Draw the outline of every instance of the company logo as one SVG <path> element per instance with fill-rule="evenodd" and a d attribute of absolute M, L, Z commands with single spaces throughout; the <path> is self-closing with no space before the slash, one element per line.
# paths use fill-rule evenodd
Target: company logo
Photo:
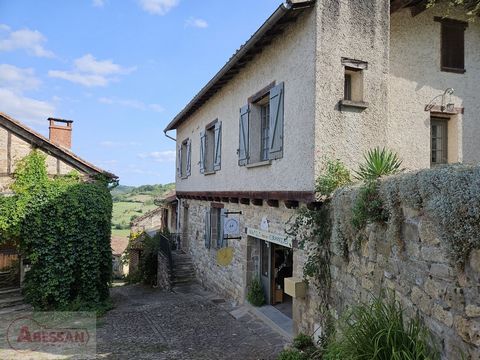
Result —
<path fill-rule="evenodd" d="M 89 331 L 84 328 L 72 328 L 48 327 L 27 316 L 18 318 L 12 321 L 8 327 L 7 332 L 7 341 L 11 349 L 18 351 L 35 351 L 40 349 L 44 350 L 47 348 L 65 348 L 86 347 L 90 339 Z"/>

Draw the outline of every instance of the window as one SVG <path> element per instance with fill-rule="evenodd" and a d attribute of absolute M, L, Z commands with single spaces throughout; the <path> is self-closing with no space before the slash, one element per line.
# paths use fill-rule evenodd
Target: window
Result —
<path fill-rule="evenodd" d="M 277 85 L 273 83 L 268 86 L 253 96 L 249 98 L 249 103 L 240 109 L 239 142 L 239 147 L 238 151 L 239 159 L 239 165 L 244 166 L 250 164 L 256 164 L 267 161 L 282 158 L 283 154 L 284 108 L 284 82 Z"/>
<path fill-rule="evenodd" d="M 218 206 L 213 206 L 206 211 L 205 218 L 205 248 L 211 248 L 212 246 L 216 248 L 222 248 L 227 246 L 227 242 L 224 236 L 224 229 L 223 225 L 225 216 L 225 210 Z"/>
<path fill-rule="evenodd" d="M 191 173 L 191 140 L 186 138 L 180 145 L 178 149 L 177 158 L 177 176 L 181 178 L 187 178 Z"/>
<path fill-rule="evenodd" d="M 441 70 L 446 72 L 465 73 L 465 42 L 464 37 L 466 28 L 468 27 L 468 23 L 451 19 L 436 17 L 434 20 L 441 23 Z"/>
<path fill-rule="evenodd" d="M 201 137 L 200 162 L 200 172 L 206 174 L 210 174 L 221 169 L 221 129 L 222 123 L 216 120 L 206 126 L 205 130 L 201 132 L 200 137 Z"/>
<path fill-rule="evenodd" d="M 431 166 L 448 163 L 448 119 L 442 118 L 431 118 Z"/>
<path fill-rule="evenodd" d="M 364 72 L 368 67 L 368 63 L 363 61 L 345 58 L 342 58 L 342 64 L 344 68 L 344 81 L 343 85 L 344 91 L 343 98 L 340 102 L 340 106 L 349 106 L 362 108 L 366 108 L 368 104 L 364 102 Z"/>

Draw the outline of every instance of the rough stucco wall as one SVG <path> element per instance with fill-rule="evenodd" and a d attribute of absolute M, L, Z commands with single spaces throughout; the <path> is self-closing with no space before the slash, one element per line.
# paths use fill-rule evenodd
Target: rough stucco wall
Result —
<path fill-rule="evenodd" d="M 11 134 L 11 160 L 12 172 L 15 171 L 16 166 L 20 160 L 24 158 L 26 156 L 31 152 L 32 148 L 30 144 L 24 141 L 24 140 L 13 134 Z"/>
<path fill-rule="evenodd" d="M 237 75 L 183 124 L 177 131 L 177 147 L 185 138 L 192 138 L 192 165 L 191 176 L 184 180 L 177 178 L 177 191 L 228 190 L 245 190 L 312 191 L 314 186 L 313 164 L 314 142 L 314 121 L 314 100 L 312 96 L 314 87 L 314 33 L 315 22 L 314 11 L 307 11 L 296 22 L 288 27 L 284 33 L 280 35 Z M 284 155 L 282 159 L 272 161 L 270 166 L 249 169 L 238 166 L 239 128 L 239 108 L 246 104 L 248 98 L 272 82 L 285 82 L 285 96 Z M 200 131 L 209 123 L 218 118 L 222 123 L 222 168 L 214 175 L 204 175 L 199 172 Z"/>
<path fill-rule="evenodd" d="M 465 74 L 440 72 L 441 24 L 433 20 L 434 16 L 445 16 L 446 9 L 439 5 L 422 13 L 416 17 L 412 17 L 409 10 L 403 10 L 392 15 L 391 22 L 390 85 L 389 103 L 390 107 L 389 132 L 389 146 L 400 153 L 407 168 L 421 168 L 430 167 L 430 113 L 424 111 L 425 106 L 436 96 L 444 92 L 446 88 L 451 87 L 455 89 L 452 99 L 456 107 L 464 106 L 465 114 L 452 117 L 449 123 L 449 162 L 463 161 L 477 164 L 480 160 L 480 104 L 479 100 L 480 88 L 480 25 L 478 21 L 470 23 L 465 33 Z M 449 18 L 464 20 L 464 15 L 450 9 Z"/>
<path fill-rule="evenodd" d="M 278 208 L 263 206 L 246 205 L 230 203 L 224 203 L 225 208 L 232 212 L 243 211 L 239 218 L 240 224 L 241 240 L 228 240 L 228 247 L 233 248 L 233 261 L 227 266 L 221 266 L 217 264 L 217 249 L 213 246 L 209 249 L 205 248 L 204 238 L 205 230 L 205 211 L 210 208 L 211 203 L 207 201 L 189 200 L 182 200 L 181 209 L 181 223 L 184 223 L 184 205 L 188 206 L 188 241 L 187 248 L 192 257 L 197 277 L 203 285 L 225 296 L 241 303 L 245 301 L 248 284 L 253 276 L 259 272 L 259 241 L 246 235 L 245 231 L 246 227 L 259 229 L 263 216 L 269 220 L 269 232 L 281 235 L 285 235 L 285 225 L 294 213 L 295 209 L 288 209 L 281 203 Z M 295 249 L 293 266 L 295 272 L 300 271 L 295 261 Z"/>
<path fill-rule="evenodd" d="M 385 145 L 387 134 L 386 122 L 387 118 L 389 50 L 389 0 L 345 0 L 337 1 L 324 0 L 316 2 L 317 24 L 316 61 L 315 148 L 315 174 L 318 175 L 323 167 L 326 159 L 339 159 L 345 162 L 348 167 L 355 168 L 363 156 L 364 151 L 378 145 Z M 338 102 L 344 97 L 344 69 L 341 63 L 341 57 L 351 58 L 368 62 L 368 70 L 364 71 L 364 100 L 370 104 L 364 111 L 352 109 L 338 110 Z"/>

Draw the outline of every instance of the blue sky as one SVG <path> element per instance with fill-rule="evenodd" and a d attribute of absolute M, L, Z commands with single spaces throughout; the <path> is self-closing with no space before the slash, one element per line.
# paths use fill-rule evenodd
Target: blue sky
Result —
<path fill-rule="evenodd" d="M 134 185 L 173 182 L 175 170 L 175 143 L 162 135 L 164 127 L 220 68 L 241 44 L 245 42 L 278 6 L 282 0 L 245 0 L 241 1 L 205 0 L 0 0 L 0 109 L 48 137 L 47 118 L 52 116 L 74 120 L 72 150 L 87 160 L 120 176 L 121 184 Z"/>

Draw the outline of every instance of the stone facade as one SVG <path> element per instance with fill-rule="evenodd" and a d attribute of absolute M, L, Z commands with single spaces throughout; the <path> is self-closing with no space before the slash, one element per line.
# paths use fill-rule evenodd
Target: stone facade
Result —
<path fill-rule="evenodd" d="M 264 216 L 268 221 L 269 232 L 280 235 L 285 235 L 285 225 L 291 216 L 295 214 L 295 209 L 287 209 L 284 204 L 280 203 L 278 208 L 270 207 L 266 204 L 262 206 L 246 205 L 235 203 L 222 203 L 227 212 L 236 212 L 241 211 L 242 215 L 233 215 L 239 218 L 241 239 L 228 240 L 227 247 L 232 249 L 233 255 L 231 262 L 227 265 L 219 264 L 217 256 L 219 251 L 213 244 L 209 250 L 205 246 L 205 213 L 211 206 L 211 202 L 195 200 L 182 200 L 180 205 L 181 213 L 188 213 L 188 224 L 183 245 L 192 256 L 198 280 L 206 287 L 241 303 L 245 302 L 248 284 L 254 277 L 259 275 L 260 251 L 260 244 L 258 239 L 246 235 L 245 228 L 259 229 Z M 294 273 L 297 268 L 294 251 Z M 183 216 L 181 220 L 181 226 L 185 225 Z"/>
<path fill-rule="evenodd" d="M 418 314 L 432 333 L 444 359 L 459 359 L 459 350 L 473 359 L 480 359 L 480 294 L 478 285 L 480 281 L 480 251 L 473 251 L 464 272 L 454 268 L 448 260 L 447 251 L 437 235 L 437 229 L 426 215 L 403 206 L 404 221 L 402 225 L 401 238 L 388 240 L 385 224 L 368 224 L 366 231 L 366 238 L 360 246 L 350 245 L 348 260 L 336 253 L 333 244 L 332 249 L 334 253 L 331 263 L 332 291 L 331 295 L 333 312 L 338 316 L 349 306 L 368 300 L 372 293 L 378 293 L 382 289 L 391 289 L 405 310 L 405 314 L 410 318 Z M 318 290 L 310 285 L 307 297 L 303 300 L 298 300 L 294 309 L 294 319 L 297 332 L 314 333 L 319 331 Z M 351 201 L 345 201 L 340 212 L 349 213 L 352 205 Z"/>
<path fill-rule="evenodd" d="M 161 289 L 166 290 L 171 290 L 172 285 L 171 278 L 171 270 L 168 266 L 169 262 L 167 258 L 163 253 L 159 251 L 158 254 L 158 259 L 157 278 L 157 282 L 156 286 Z"/>

